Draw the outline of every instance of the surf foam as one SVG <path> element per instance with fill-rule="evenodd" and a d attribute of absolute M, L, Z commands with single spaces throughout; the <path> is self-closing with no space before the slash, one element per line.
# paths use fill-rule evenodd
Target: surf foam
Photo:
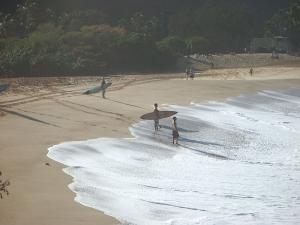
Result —
<path fill-rule="evenodd" d="M 86 206 L 94 208 L 116 218 L 125 224 L 146 225 L 157 225 L 170 224 L 174 225 L 219 224 L 297 224 L 300 220 L 300 157 L 299 149 L 300 142 L 300 90 L 291 89 L 279 92 L 264 91 L 252 96 L 242 96 L 229 99 L 225 103 L 211 102 L 204 104 L 193 104 L 189 107 L 169 106 L 168 109 L 178 111 L 178 125 L 180 129 L 180 146 L 171 145 L 171 119 L 161 120 L 162 129 L 158 132 L 153 132 L 153 122 L 143 121 L 133 125 L 130 130 L 134 138 L 120 139 L 106 138 L 77 142 L 64 143 L 51 147 L 48 154 L 49 157 L 67 166 L 64 171 L 73 177 L 75 181 L 69 186 L 76 194 L 76 201 Z"/>

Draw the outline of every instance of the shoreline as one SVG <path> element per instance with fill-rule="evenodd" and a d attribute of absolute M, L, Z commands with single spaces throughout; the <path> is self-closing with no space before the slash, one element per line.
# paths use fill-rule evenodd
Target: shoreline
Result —
<path fill-rule="evenodd" d="M 298 153 L 293 150 L 298 146 L 296 141 L 300 133 L 296 130 L 300 123 L 296 112 L 299 112 L 299 88 L 276 91 L 264 91 L 254 95 L 245 95 L 231 98 L 223 102 L 196 103 L 189 106 L 169 105 L 163 110 L 173 110 L 178 112 L 178 125 L 180 132 L 179 146 L 172 144 L 171 117 L 160 121 L 161 129 L 154 131 L 152 121 L 142 121 L 129 127 L 132 138 L 102 138 L 77 142 L 65 142 L 49 149 L 48 157 L 65 165 L 65 172 L 74 178 L 71 188 L 77 195 L 76 201 L 104 212 L 129 224 L 162 224 L 167 221 L 171 224 L 198 224 L 197 219 L 221 224 L 225 221 L 230 224 L 251 224 L 257 221 L 275 223 L 284 220 L 292 222 L 298 221 L 296 215 L 292 216 L 290 211 L 297 206 L 297 201 L 290 204 L 285 203 L 299 194 L 299 185 L 296 178 L 284 181 L 287 173 L 290 177 L 297 177 Z M 245 219 L 239 215 L 246 212 L 256 216 Z M 283 189 L 290 189 L 289 193 L 281 194 Z M 248 187 L 250 192 L 244 192 Z M 277 205 L 282 206 L 278 210 Z M 279 169 L 280 173 L 275 172 Z"/>
<path fill-rule="evenodd" d="M 81 90 L 91 85 L 95 85 L 98 80 L 89 82 L 83 85 L 75 84 L 49 87 L 43 91 L 44 85 L 38 90 L 29 88 L 15 93 L 10 92 L 1 96 L 0 108 L 6 109 L 0 119 L 1 124 L 0 129 L 0 140 L 2 147 L 0 151 L 1 170 L 4 178 L 10 179 L 12 184 L 8 187 L 11 194 L 0 201 L 0 223 L 8 225 L 28 224 L 37 225 L 63 224 L 68 225 L 85 224 L 89 225 L 104 224 L 108 225 L 118 224 L 118 221 L 98 211 L 83 206 L 74 201 L 74 194 L 67 187 L 71 182 L 72 178 L 62 173 L 63 166 L 47 158 L 47 149 L 52 146 L 64 142 L 91 139 L 102 137 L 130 137 L 129 126 L 139 120 L 139 116 L 146 112 L 152 111 L 152 103 L 187 105 L 193 101 L 199 103 L 212 100 L 221 101 L 227 98 L 243 94 L 251 94 L 263 89 L 274 90 L 287 88 L 291 86 L 300 87 L 300 67 L 284 67 L 279 71 L 274 67 L 263 70 L 251 79 L 245 73 L 245 69 L 233 69 L 212 71 L 207 71 L 208 75 L 192 81 L 187 81 L 177 78 L 183 74 L 176 74 L 169 77 L 160 78 L 156 75 L 131 76 L 115 78 L 113 87 L 108 91 L 106 100 L 101 99 L 100 94 L 89 96 L 81 95 Z M 276 70 L 276 74 L 270 74 L 270 70 Z M 44 165 L 49 162 L 50 166 Z"/>

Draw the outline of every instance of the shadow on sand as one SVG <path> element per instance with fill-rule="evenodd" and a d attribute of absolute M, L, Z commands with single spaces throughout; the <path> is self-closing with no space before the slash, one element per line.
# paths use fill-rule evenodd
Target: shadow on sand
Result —
<path fill-rule="evenodd" d="M 60 127 L 54 124 L 49 123 L 35 118 L 21 113 L 5 109 L 1 108 L 0 109 L 1 111 L 17 116 L 30 120 L 36 122 L 47 125 L 60 128 Z"/>
<path fill-rule="evenodd" d="M 135 105 L 120 101 L 109 98 L 106 98 L 106 100 L 121 104 L 133 107 L 146 110 L 148 109 Z"/>

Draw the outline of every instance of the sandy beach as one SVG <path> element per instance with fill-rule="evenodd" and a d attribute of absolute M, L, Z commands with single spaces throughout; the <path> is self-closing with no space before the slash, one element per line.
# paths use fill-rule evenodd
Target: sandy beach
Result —
<path fill-rule="evenodd" d="M 12 83 L 11 91 L 0 95 L 0 169 L 4 177 L 11 181 L 9 188 L 10 194 L 0 201 L 0 225 L 51 225 L 55 224 L 74 225 L 102 225 L 118 224 L 118 221 L 95 210 L 83 206 L 73 201 L 75 196 L 67 187 L 73 179 L 62 172 L 63 166 L 47 158 L 48 148 L 61 142 L 91 139 L 102 137 L 130 137 L 128 127 L 132 124 L 138 122 L 140 115 L 153 110 L 153 103 L 166 104 L 188 105 L 192 102 L 203 102 L 213 100 L 223 101 L 227 98 L 244 94 L 254 94 L 261 90 L 275 90 L 295 87 L 300 88 L 300 67 L 295 66 L 285 67 L 268 67 L 254 68 L 254 75 L 250 77 L 248 69 L 229 69 L 209 70 L 201 73 L 193 80 L 186 81 L 183 74 L 141 75 L 115 76 L 111 78 L 113 84 L 107 93 L 107 99 L 102 99 L 101 94 L 89 95 L 82 95 L 83 91 L 89 87 L 97 85 L 100 81 L 96 78 L 48 78 L 0 79 L 0 83 Z"/>

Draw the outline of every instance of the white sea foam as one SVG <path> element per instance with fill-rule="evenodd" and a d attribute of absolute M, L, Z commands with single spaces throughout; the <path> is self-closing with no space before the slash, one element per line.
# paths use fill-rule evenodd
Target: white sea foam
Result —
<path fill-rule="evenodd" d="M 242 96 L 229 99 L 225 103 L 211 102 L 203 105 L 193 103 L 190 107 L 168 106 L 169 109 L 178 111 L 178 125 L 180 129 L 180 146 L 171 145 L 171 119 L 161 120 L 162 129 L 158 132 L 153 132 L 153 122 L 143 121 L 132 126 L 130 130 L 134 138 L 123 139 L 103 138 L 78 142 L 63 143 L 49 149 L 49 157 L 68 166 L 63 170 L 75 179 L 70 187 L 76 194 L 76 200 L 82 204 L 99 210 L 118 219 L 124 224 L 147 225 L 159 225 L 168 224 L 177 225 L 216 224 L 220 225 L 233 224 L 299 224 L 300 216 L 300 90 L 291 89 L 279 92 L 264 91 L 252 96 Z"/>

